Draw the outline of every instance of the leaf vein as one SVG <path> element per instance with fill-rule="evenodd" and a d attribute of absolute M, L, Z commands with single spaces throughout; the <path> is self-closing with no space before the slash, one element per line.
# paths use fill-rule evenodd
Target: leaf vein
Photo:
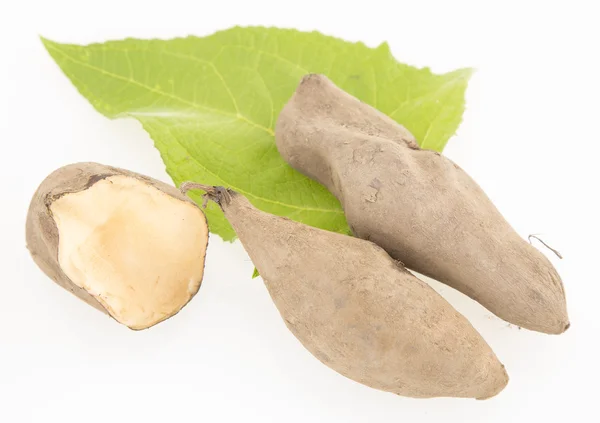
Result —
<path fill-rule="evenodd" d="M 162 96 L 173 99 L 182 103 L 198 109 L 226 116 L 231 116 L 252 126 L 254 126 L 274 136 L 274 131 L 270 128 L 268 128 L 255 122 L 240 114 L 235 114 L 212 108 L 198 103 L 194 101 L 190 101 L 178 96 L 150 86 L 134 79 L 125 77 L 123 76 L 92 65 L 77 59 L 51 45 L 48 46 L 48 47 L 63 55 L 67 59 L 81 66 L 86 67 L 97 72 L 122 81 L 127 82 Z"/>
<path fill-rule="evenodd" d="M 225 181 L 222 177 L 210 170 L 199 161 L 177 137 L 172 134 L 170 128 L 167 129 L 175 143 L 179 145 L 194 162 L 207 173 L 222 182 L 222 184 L 248 197 L 256 198 L 254 199 L 286 208 L 305 212 L 330 213 L 343 214 L 342 209 L 327 209 L 293 205 L 262 197 Z"/>

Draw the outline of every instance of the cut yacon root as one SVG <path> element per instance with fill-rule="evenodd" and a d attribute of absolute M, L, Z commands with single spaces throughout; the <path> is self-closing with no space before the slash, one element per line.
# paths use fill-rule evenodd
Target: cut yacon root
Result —
<path fill-rule="evenodd" d="M 27 221 L 27 245 L 36 262 L 52 279 L 93 306 L 107 313 L 119 322 L 134 330 L 147 328 L 176 314 L 198 291 L 203 277 L 204 261 L 208 238 L 208 229 L 205 216 L 199 207 L 173 187 L 158 181 L 127 171 L 92 163 L 81 163 L 67 166 L 55 171 L 41 184 L 32 201 Z"/>

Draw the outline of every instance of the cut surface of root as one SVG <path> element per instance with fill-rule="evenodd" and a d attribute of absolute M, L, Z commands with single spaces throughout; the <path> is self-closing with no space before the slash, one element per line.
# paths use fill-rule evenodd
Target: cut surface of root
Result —
<path fill-rule="evenodd" d="M 102 304 L 113 318 L 133 329 L 145 329 L 177 313 L 197 292 L 202 281 L 208 232 L 204 214 L 192 204 L 177 199 L 138 179 L 122 175 L 115 175 L 97 182 L 89 188 L 80 192 L 64 194 L 49 206 L 59 232 L 58 259 L 60 266 L 73 283 L 89 292 Z"/>

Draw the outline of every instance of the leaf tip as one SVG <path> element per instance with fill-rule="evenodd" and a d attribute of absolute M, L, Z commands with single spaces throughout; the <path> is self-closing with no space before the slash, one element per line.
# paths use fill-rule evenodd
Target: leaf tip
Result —
<path fill-rule="evenodd" d="M 46 49 L 57 44 L 57 43 L 47 38 L 42 35 L 38 35 L 40 40 Z"/>
<path fill-rule="evenodd" d="M 468 82 L 471 78 L 477 71 L 477 69 L 472 67 L 466 67 L 464 68 L 460 68 L 449 72 L 444 75 L 449 78 L 448 79 L 456 82 L 461 81 Z"/>
<path fill-rule="evenodd" d="M 387 52 L 390 52 L 390 47 L 388 42 L 386 41 L 383 42 L 376 48 Z"/>
<path fill-rule="evenodd" d="M 477 72 L 477 69 L 473 67 L 468 67 L 466 68 L 462 68 L 457 70 L 456 72 L 461 74 L 462 77 L 468 80 L 469 79 Z"/>
<path fill-rule="evenodd" d="M 57 60 L 56 56 L 55 55 L 61 44 L 47 38 L 39 34 L 39 38 L 41 42 L 46 50 L 55 61 Z"/>

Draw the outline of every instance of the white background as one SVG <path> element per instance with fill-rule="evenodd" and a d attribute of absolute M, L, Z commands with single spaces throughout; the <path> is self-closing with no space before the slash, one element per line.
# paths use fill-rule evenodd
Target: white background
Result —
<path fill-rule="evenodd" d="M 312 2 L 208 1 L 42 0 L 0 2 L 0 170 L 2 185 L 0 223 L 0 422 L 165 422 L 188 421 L 225 422 L 529 422 L 600 421 L 597 404 L 600 389 L 598 302 L 600 298 L 598 200 L 600 136 L 599 122 L 600 68 L 598 61 L 600 33 L 593 2 L 476 2 L 376 1 Z M 314 359 L 285 328 L 260 279 L 250 280 L 253 267 L 240 244 L 225 244 L 216 237 L 211 237 L 204 282 L 198 296 L 177 316 L 145 332 L 131 332 L 57 287 L 38 270 L 25 250 L 24 223 L 28 202 L 39 182 L 53 169 L 72 162 L 89 160 L 123 167 L 168 181 L 162 161 L 138 123 L 131 120 L 110 121 L 97 113 L 73 88 L 42 47 L 37 34 L 62 42 L 85 43 L 127 37 L 166 37 L 206 34 L 235 25 L 260 24 L 319 31 L 374 46 L 387 39 L 398 60 L 442 72 L 469 65 L 478 68 L 468 91 L 468 107 L 462 126 L 445 151 L 480 183 L 521 235 L 538 234 L 566 257 L 561 261 L 543 248 L 564 278 L 572 326 L 564 336 L 547 336 L 509 326 L 466 297 L 444 286 L 431 282 L 484 336 L 509 371 L 511 382 L 499 396 L 487 401 L 451 399 L 416 400 L 376 391 L 343 378 Z"/>

